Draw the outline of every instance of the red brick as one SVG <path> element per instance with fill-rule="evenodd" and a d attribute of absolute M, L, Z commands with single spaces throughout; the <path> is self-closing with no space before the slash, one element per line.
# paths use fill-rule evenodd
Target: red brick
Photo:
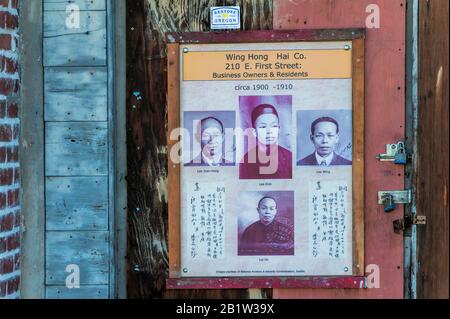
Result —
<path fill-rule="evenodd" d="M 0 56 L 0 70 L 2 70 L 4 72 L 11 74 L 17 73 L 19 69 L 18 65 L 18 61 L 12 59 L 4 56 Z"/>
<path fill-rule="evenodd" d="M 6 148 L 4 147 L 0 147 L 0 163 L 4 163 L 6 160 Z"/>
<path fill-rule="evenodd" d="M 0 118 L 5 118 L 7 113 L 7 105 L 5 101 L 0 101 Z M 0 59 L 1 61 L 1 56 Z"/>
<path fill-rule="evenodd" d="M 19 62 L 14 58 L 0 56 L 0 72 L 8 74 L 5 78 L 0 78 L 0 95 L 5 95 L 8 100 L 15 97 L 19 93 L 20 85 L 20 81 L 11 77 L 19 72 Z M 14 212 L 0 217 L 0 233 L 12 231 L 15 227 L 20 227 L 20 209 Z M 0 210 L 10 207 L 16 207 L 19 203 L 19 198 L 20 190 L 15 188 L 4 192 L 0 192 Z M 0 258 L 0 274 L 6 274 L 11 273 L 20 269 L 20 253 L 13 256 Z M 16 168 L 8 168 L 4 169 L 0 169 L 0 186 L 6 186 L 16 184 L 20 179 L 20 169 Z M 8 236 L 0 238 L 0 254 L 18 249 L 20 246 L 20 231 Z M 0 142 L 8 142 L 19 139 L 19 125 L 15 124 L 0 124 Z M 19 291 L 20 279 L 19 275 L 7 280 L 0 281 L 0 299 L 4 297 L 15 293 Z M 18 26 L 18 15 L 5 10 L 0 12 L 0 29 L 12 30 L 17 30 Z M 9 51 L 18 48 L 19 37 L 14 31 L 11 35 L 7 30 L 5 34 L 0 34 L 0 50 L 4 50 Z M 0 163 L 17 163 L 19 158 L 18 150 L 18 146 L 2 146 L 0 149 Z M 19 115 L 19 108 L 16 102 L 8 103 L 2 100 L 0 103 L 0 119 L 11 118 L 16 119 Z M 14 9 L 18 9 L 18 0 L 0 0 L 0 7 Z"/>
<path fill-rule="evenodd" d="M 8 207 L 14 207 L 18 205 L 19 203 L 19 189 L 14 189 L 16 190 L 9 190 L 8 192 L 7 199 L 7 203 Z"/>
<path fill-rule="evenodd" d="M 18 17 L 8 12 L 0 12 L 0 27 L 6 29 L 13 29 L 17 28 L 18 24 Z"/>
<path fill-rule="evenodd" d="M 14 174 L 13 183 L 20 183 L 20 170 L 19 168 L 15 168 L 14 170 Z"/>
<path fill-rule="evenodd" d="M 21 216 L 20 211 L 17 211 L 15 212 L 14 227 L 19 227 L 21 222 L 21 218 L 20 218 Z"/>
<path fill-rule="evenodd" d="M 18 232 L 13 234 L 6 237 L 0 238 L 0 254 L 18 249 L 20 246 L 20 233 Z"/>
<path fill-rule="evenodd" d="M 13 184 L 14 174 L 14 170 L 11 168 L 7 168 L 9 169 L 0 169 L 0 186 L 11 185 Z"/>
<path fill-rule="evenodd" d="M 4 253 L 5 251 L 6 253 L 7 242 L 5 238 L 0 238 L 0 254 Z"/>
<path fill-rule="evenodd" d="M 9 95 L 17 93 L 19 89 L 19 81 L 14 79 L 6 79 L 2 78 L 4 79 L 0 79 L 0 94 L 7 95 Z"/>
<path fill-rule="evenodd" d="M 18 162 L 18 154 L 19 150 L 17 146 L 13 146 L 11 147 L 7 147 L 6 150 L 6 160 L 9 164 L 10 163 Z"/>
<path fill-rule="evenodd" d="M 18 253 L 19 254 L 15 254 L 14 259 L 14 271 L 19 270 L 20 270 L 20 254 Z"/>
<path fill-rule="evenodd" d="M 7 237 L 6 238 L 6 251 L 11 251 L 16 249 L 20 247 L 20 234 L 18 233 L 16 233 Z"/>
<path fill-rule="evenodd" d="M 0 124 L 0 142 L 8 142 L 12 140 L 13 133 L 11 127 L 11 125 L 5 124 Z"/>
<path fill-rule="evenodd" d="M 11 44 L 12 50 L 16 50 L 18 47 L 19 37 L 17 35 L 13 35 L 12 38 L 12 42 Z"/>
<path fill-rule="evenodd" d="M 0 274 L 5 274 L 12 273 L 14 270 L 14 257 L 12 256 L 5 258 L 0 258 Z"/>
<path fill-rule="evenodd" d="M 0 193 L 0 209 L 4 209 L 6 206 L 7 198 L 7 194 L 5 193 Z"/>
<path fill-rule="evenodd" d="M 6 281 L 0 281 L 0 298 L 5 297 L 6 295 Z"/>
<path fill-rule="evenodd" d="M 10 213 L 2 217 L 0 217 L 0 232 L 6 232 L 11 231 L 14 227 L 16 215 L 15 213 Z M 1 270 L 0 272 L 1 274 Z"/>
<path fill-rule="evenodd" d="M 18 107 L 17 103 L 8 103 L 7 110 L 7 114 L 9 118 L 17 118 L 18 116 Z"/>
<path fill-rule="evenodd" d="M 7 34 L 1 34 L 0 37 L 0 49 L 7 50 L 11 50 L 11 48 L 12 40 L 11 35 Z"/>
<path fill-rule="evenodd" d="M 13 125 L 12 129 L 13 137 L 12 135 L 13 140 L 17 140 L 19 137 L 20 129 L 18 124 L 14 124 L 16 125 Z"/>
<path fill-rule="evenodd" d="M 20 278 L 18 276 L 8 280 L 7 283 L 7 295 L 10 295 L 18 291 L 20 282 Z"/>

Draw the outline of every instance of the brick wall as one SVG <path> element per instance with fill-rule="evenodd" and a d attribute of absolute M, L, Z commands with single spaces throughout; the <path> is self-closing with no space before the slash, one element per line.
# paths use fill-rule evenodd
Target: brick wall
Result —
<path fill-rule="evenodd" d="M 18 114 L 19 96 L 18 40 L 18 0 L 0 0 L 0 298 L 19 298 L 19 291 L 20 271 L 19 267 L 20 245 L 20 205 L 19 201 L 20 183 L 20 174 L 18 158 L 19 140 L 19 118 Z"/>

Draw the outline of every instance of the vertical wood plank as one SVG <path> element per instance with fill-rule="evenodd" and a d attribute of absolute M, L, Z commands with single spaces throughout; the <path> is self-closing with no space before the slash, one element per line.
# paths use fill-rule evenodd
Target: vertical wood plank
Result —
<path fill-rule="evenodd" d="M 107 180 L 108 186 L 107 190 L 108 196 L 108 219 L 109 241 L 108 246 L 109 280 L 108 284 L 109 298 L 114 299 L 118 298 L 118 289 L 117 282 L 121 280 L 125 280 L 117 270 L 122 261 L 119 258 L 123 256 L 118 253 L 120 247 L 124 244 L 117 236 L 117 231 L 122 228 L 116 228 L 116 211 L 118 216 L 123 216 L 125 211 L 116 208 L 115 203 L 115 197 L 122 198 L 124 190 L 120 189 L 119 183 L 117 183 L 116 174 L 119 175 L 122 163 L 116 164 L 116 151 L 124 151 L 125 140 L 117 138 L 116 130 L 121 124 L 125 124 L 124 118 L 119 120 L 116 111 L 126 106 L 120 101 L 116 101 L 116 94 L 115 89 L 122 84 L 124 90 L 125 84 L 122 80 L 125 73 L 120 74 L 120 68 L 116 70 L 116 63 L 126 64 L 125 56 L 121 55 L 119 51 L 115 52 L 117 48 L 115 39 L 122 34 L 116 33 L 119 26 L 116 26 L 115 15 L 126 15 L 120 8 L 117 8 L 118 2 L 113 0 L 106 0 L 106 7 L 107 50 L 107 86 L 108 131 L 107 135 L 108 143 L 108 152 L 107 156 L 108 166 L 108 175 Z M 116 78 L 121 80 L 116 82 Z"/>
<path fill-rule="evenodd" d="M 169 291 L 165 290 L 165 281 L 169 273 L 168 248 L 168 201 L 172 194 L 168 192 L 167 174 L 168 170 L 167 137 L 167 47 L 164 41 L 166 32 L 209 31 L 209 7 L 213 5 L 222 5 L 224 1 L 202 0 L 197 1 L 181 0 L 177 1 L 163 0 L 127 0 L 127 110 L 128 220 L 128 263 L 127 289 L 129 298 L 151 298 L 159 297 L 174 298 L 247 298 L 249 293 L 245 290 Z M 226 1 L 226 4 L 243 6 L 245 13 L 243 29 L 271 28 L 272 0 L 242 0 L 237 1 Z"/>
<path fill-rule="evenodd" d="M 419 0 L 419 100 L 418 127 L 416 184 L 417 190 L 417 214 L 427 216 L 427 226 L 417 226 L 417 252 L 418 256 L 417 293 L 417 298 L 449 298 L 449 292 L 449 156 L 449 53 L 448 31 L 449 25 L 449 2 L 444 0 L 425 1 Z"/>
<path fill-rule="evenodd" d="M 168 192 L 171 196 L 168 204 L 169 214 L 168 218 L 169 230 L 169 276 L 173 278 L 181 276 L 180 269 L 181 261 L 180 248 L 181 244 L 180 239 L 180 219 L 181 215 L 180 208 L 181 208 L 180 201 L 180 164 L 173 162 L 170 156 L 170 151 L 175 144 L 179 142 L 178 140 L 173 140 L 170 135 L 172 131 L 180 127 L 180 83 L 179 44 L 169 44 L 167 49 L 168 55 L 168 143 L 167 141 L 169 154 L 168 163 Z"/>
<path fill-rule="evenodd" d="M 114 241 L 114 154 L 111 150 L 114 146 L 114 107 L 113 49 L 113 0 L 99 0 L 89 1 L 83 0 L 63 1 L 44 0 L 43 27 L 43 62 L 45 69 L 45 161 L 46 187 L 46 269 L 46 297 L 51 298 L 115 298 Z M 82 288 L 78 290 L 70 290 L 63 287 L 67 274 L 64 268 L 69 264 L 75 264 L 80 267 Z M 80 10 L 80 27 L 67 25 L 68 14 L 66 10 L 68 5 L 76 5 Z"/>
<path fill-rule="evenodd" d="M 113 298 L 126 299 L 127 245 L 127 187 L 126 174 L 127 170 L 126 133 L 126 38 L 127 31 L 126 26 L 126 5 L 125 1 L 113 1 L 113 19 L 110 19 L 108 25 L 114 30 L 111 42 L 114 47 L 113 52 L 114 58 L 108 61 L 108 66 L 114 75 L 114 81 L 110 98 L 111 113 L 113 113 L 114 125 L 112 150 L 110 156 L 114 157 L 114 165 L 112 168 L 114 172 L 114 182 L 110 196 L 114 201 L 111 205 L 115 208 L 110 216 L 112 225 L 111 229 L 114 233 L 114 246 L 115 284 L 115 295 L 110 294 Z"/>
<path fill-rule="evenodd" d="M 353 220 L 352 224 L 353 228 L 353 275 L 358 276 L 364 276 L 364 225 L 365 181 L 364 161 L 365 157 L 364 153 L 365 121 L 364 111 L 365 83 L 364 79 L 365 53 L 364 39 L 357 39 L 353 41 L 352 77 L 353 83 L 353 160 L 352 164 L 353 174 Z"/>
<path fill-rule="evenodd" d="M 20 7 L 19 22 L 21 37 L 21 71 L 20 128 L 20 170 L 22 187 L 21 204 L 22 221 L 26 226 L 26 231 L 22 231 L 20 264 L 21 266 L 21 297 L 25 299 L 40 299 L 45 298 L 45 183 L 44 162 L 45 158 L 44 149 L 44 90 L 42 60 L 42 45 L 43 27 L 42 0 L 34 0 L 27 3 L 21 2 Z"/>
<path fill-rule="evenodd" d="M 382 190 L 393 190 L 404 189 L 404 167 L 390 163 L 380 163 L 375 156 L 384 152 L 386 144 L 390 144 L 404 139 L 405 107 L 405 30 L 406 2 L 402 0 L 360 0 L 356 1 L 338 0 L 304 0 L 294 1 L 274 0 L 274 29 L 349 28 L 365 28 L 368 14 L 366 10 L 370 4 L 375 4 L 380 8 L 381 28 L 366 29 L 365 52 L 365 172 L 365 203 L 364 207 L 365 239 L 365 265 L 377 265 L 381 272 L 379 289 L 354 289 L 350 290 L 312 289 L 274 289 L 274 298 L 403 298 L 403 235 L 394 233 L 392 221 L 403 217 L 403 207 L 399 206 L 393 213 L 385 214 L 382 206 L 376 203 L 377 191 Z"/>

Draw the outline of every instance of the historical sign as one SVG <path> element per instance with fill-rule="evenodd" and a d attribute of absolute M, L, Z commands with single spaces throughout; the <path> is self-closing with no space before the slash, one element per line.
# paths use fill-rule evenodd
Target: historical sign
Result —
<path fill-rule="evenodd" d="M 178 88 L 179 110 L 168 110 L 177 113 L 179 125 L 177 132 L 170 132 L 172 138 L 181 137 L 175 152 L 171 150 L 171 163 L 177 164 L 179 204 L 179 277 L 340 276 L 355 275 L 355 259 L 361 252 L 355 252 L 355 241 L 360 236 L 353 230 L 362 226 L 361 219 L 354 220 L 354 201 L 363 199 L 354 197 L 354 173 L 363 174 L 353 166 L 355 160 L 361 161 L 362 151 L 355 155 L 355 131 L 362 135 L 362 121 L 355 122 L 355 114 L 363 105 L 355 107 L 354 42 L 350 39 L 330 41 L 302 41 L 247 43 L 182 43 L 177 46 Z M 360 187 L 360 175 L 356 186 Z"/>

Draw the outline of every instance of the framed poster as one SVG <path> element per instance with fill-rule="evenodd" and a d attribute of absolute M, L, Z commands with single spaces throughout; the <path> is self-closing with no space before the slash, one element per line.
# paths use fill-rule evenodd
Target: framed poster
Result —
<path fill-rule="evenodd" d="M 364 73 L 364 29 L 346 30 L 311 30 L 168 34 L 168 70 L 169 202 L 169 288 L 327 287 L 360 288 L 364 279 Z"/>

